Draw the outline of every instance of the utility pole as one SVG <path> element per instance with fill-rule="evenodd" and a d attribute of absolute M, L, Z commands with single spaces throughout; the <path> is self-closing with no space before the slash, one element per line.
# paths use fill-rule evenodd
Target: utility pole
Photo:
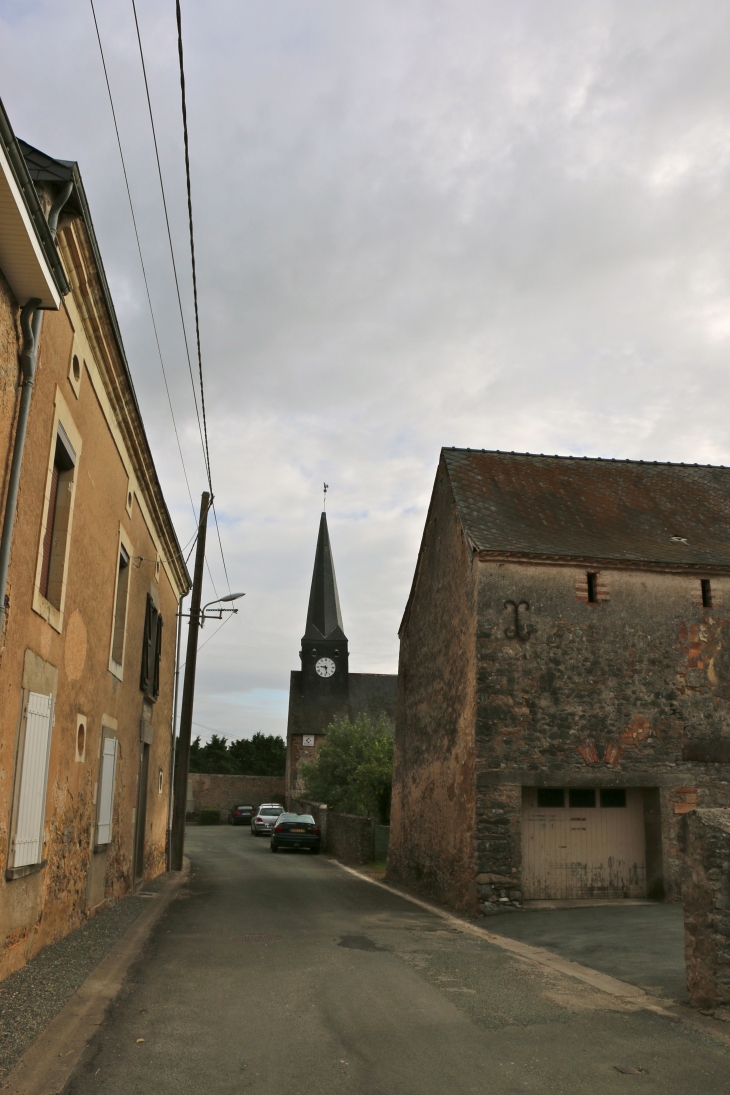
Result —
<path fill-rule="evenodd" d="M 208 512 L 210 504 L 209 492 L 202 493 L 190 611 L 188 637 L 179 734 L 175 761 L 172 835 L 170 870 L 182 871 L 183 861 L 187 792 L 197 653 L 204 562 Z"/>

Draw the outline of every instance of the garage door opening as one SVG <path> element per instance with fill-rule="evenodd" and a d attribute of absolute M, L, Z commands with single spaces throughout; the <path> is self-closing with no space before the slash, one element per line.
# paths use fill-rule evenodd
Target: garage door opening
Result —
<path fill-rule="evenodd" d="M 522 830 L 523 872 L 523 892 L 526 900 L 560 900 L 645 898 L 647 893 L 646 848 L 644 793 L 641 788 L 546 788 L 524 787 L 523 791 Z"/>

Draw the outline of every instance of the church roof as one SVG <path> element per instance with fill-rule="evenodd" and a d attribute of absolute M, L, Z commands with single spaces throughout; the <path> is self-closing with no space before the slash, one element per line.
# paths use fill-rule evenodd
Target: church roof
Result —
<path fill-rule="evenodd" d="M 565 457 L 451 448 L 441 452 L 463 527 L 476 551 L 525 557 L 598 560 L 608 563 L 645 563 L 672 568 L 730 567 L 730 467 Z"/>
<path fill-rule="evenodd" d="M 316 551 L 304 639 L 346 639 L 343 627 L 334 567 L 326 517 L 326 513 L 322 512 Z"/>

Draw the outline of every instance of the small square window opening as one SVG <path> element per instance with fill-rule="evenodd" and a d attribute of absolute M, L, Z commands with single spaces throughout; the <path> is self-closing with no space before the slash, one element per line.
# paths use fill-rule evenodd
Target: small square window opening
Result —
<path fill-rule="evenodd" d="M 712 592 L 710 579 L 702 579 L 701 584 L 702 604 L 704 608 L 712 608 Z"/>
<path fill-rule="evenodd" d="M 596 796 L 595 789 L 591 788 L 573 788 L 569 790 L 569 807 L 573 809 L 595 808 L 596 804 Z"/>
<path fill-rule="evenodd" d="M 565 804 L 565 794 L 564 789 L 546 788 L 537 788 L 537 804 L 538 808 L 563 808 Z"/>
<path fill-rule="evenodd" d="M 627 804 L 626 791 L 624 788 L 602 788 L 600 791 L 600 806 L 603 808 L 625 808 Z"/>

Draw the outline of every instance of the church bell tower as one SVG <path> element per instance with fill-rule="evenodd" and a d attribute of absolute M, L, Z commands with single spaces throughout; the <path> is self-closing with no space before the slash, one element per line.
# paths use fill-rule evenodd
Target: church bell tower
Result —
<path fill-rule="evenodd" d="M 347 703 L 349 690 L 348 671 L 348 641 L 343 628 L 333 560 L 325 512 L 322 511 L 317 544 L 305 631 L 301 641 L 300 659 L 302 664 L 301 681 L 302 700 L 312 703 L 328 720 Z"/>

